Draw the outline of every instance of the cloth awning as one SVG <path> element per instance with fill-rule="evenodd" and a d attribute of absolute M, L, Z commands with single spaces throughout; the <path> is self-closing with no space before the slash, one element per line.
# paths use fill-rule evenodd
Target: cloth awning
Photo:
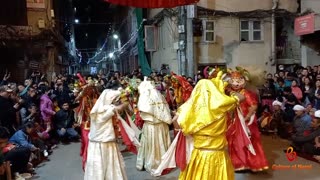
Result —
<path fill-rule="evenodd" d="M 107 2 L 118 5 L 135 7 L 142 8 L 170 8 L 180 6 L 193 4 L 198 2 L 201 0 L 104 0 Z"/>

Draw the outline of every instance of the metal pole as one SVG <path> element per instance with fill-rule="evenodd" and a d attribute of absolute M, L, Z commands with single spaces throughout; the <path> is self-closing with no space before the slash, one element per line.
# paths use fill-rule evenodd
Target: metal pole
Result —
<path fill-rule="evenodd" d="M 185 75 L 187 74 L 186 59 L 186 42 L 187 38 L 186 29 L 186 20 L 187 18 L 186 9 L 185 7 L 187 6 L 181 6 L 179 9 L 179 24 L 178 28 L 179 34 L 179 55 L 180 53 L 179 60 L 180 58 L 179 63 L 180 64 L 179 67 L 180 67 L 179 71 L 181 75 Z"/>
<path fill-rule="evenodd" d="M 193 18 L 196 17 L 196 5 L 190 5 L 188 6 L 187 7 L 187 20 L 186 25 L 187 23 L 187 29 L 186 33 L 187 37 L 187 70 L 188 68 L 187 74 L 189 77 L 193 77 L 197 68 L 197 63 L 195 62 L 194 47 L 193 27 Z"/>
<path fill-rule="evenodd" d="M 275 15 L 275 11 L 278 7 L 279 0 L 275 0 L 271 1 L 273 2 L 272 12 L 271 21 L 272 21 L 271 26 L 271 44 L 272 42 L 271 47 L 272 55 L 271 53 L 273 63 L 277 66 L 276 67 L 278 66 L 277 62 L 276 49 L 276 24 Z"/>

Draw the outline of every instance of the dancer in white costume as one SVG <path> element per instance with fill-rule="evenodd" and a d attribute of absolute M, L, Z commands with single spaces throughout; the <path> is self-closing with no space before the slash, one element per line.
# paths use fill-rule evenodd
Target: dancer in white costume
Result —
<path fill-rule="evenodd" d="M 125 167 L 123 158 L 119 150 L 116 140 L 116 135 L 114 127 L 115 125 L 115 119 L 117 119 L 117 112 L 125 108 L 128 104 L 116 105 L 115 104 L 120 97 L 120 91 L 107 89 L 108 90 L 104 90 L 95 104 L 90 113 L 91 125 L 89 136 L 89 142 L 87 162 L 85 170 L 84 180 L 127 180 L 127 176 L 125 171 Z"/>
<path fill-rule="evenodd" d="M 161 158 L 167 151 L 171 143 L 168 124 L 172 124 L 172 119 L 170 111 L 169 106 L 166 101 L 162 94 L 155 88 L 154 84 L 150 81 L 144 80 L 138 87 L 139 92 L 138 109 L 140 112 L 141 117 L 144 122 L 141 139 L 141 146 L 138 151 L 136 166 L 139 171 L 144 169 L 149 172 L 156 170 L 161 162 Z"/>

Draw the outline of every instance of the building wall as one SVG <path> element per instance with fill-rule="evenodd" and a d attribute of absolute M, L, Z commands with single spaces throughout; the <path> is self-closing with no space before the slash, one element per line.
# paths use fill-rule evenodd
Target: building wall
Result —
<path fill-rule="evenodd" d="M 220 10 L 230 12 L 247 11 L 251 11 L 259 9 L 266 10 L 268 10 L 272 8 L 273 4 L 272 5 L 272 0 L 258 0 L 260 1 L 254 0 L 206 0 L 202 0 L 196 5 L 203 7 L 211 9 Z M 291 12 L 296 12 L 298 5 L 297 0 L 279 0 L 279 9 L 285 9 Z"/>
<path fill-rule="evenodd" d="M 307 66 L 309 65 L 311 66 L 316 65 L 320 65 L 320 57 L 317 52 L 310 48 L 306 46 L 302 46 L 301 49 L 301 53 L 302 57 L 301 58 L 302 64 L 303 66 Z M 313 10 L 315 12 L 320 12 L 320 1 L 316 0 L 301 0 L 301 13 L 302 13 L 309 9 Z"/>
<path fill-rule="evenodd" d="M 200 64 L 219 64 L 223 63 L 232 68 L 239 65 L 248 66 L 253 66 L 265 69 L 266 71 L 270 71 L 272 67 L 269 61 L 271 54 L 271 26 L 269 18 L 265 19 L 263 25 L 263 34 L 264 40 L 260 42 L 240 42 L 240 18 L 224 17 L 214 19 L 215 23 L 216 43 L 204 43 L 199 40 L 200 42 L 196 43 L 196 52 L 197 62 Z"/>
<path fill-rule="evenodd" d="M 306 46 L 302 46 L 301 48 L 301 52 L 302 58 L 301 56 L 302 66 L 306 67 L 307 66 L 309 66 L 320 65 L 320 58 L 318 53 L 312 49 Z"/>
<path fill-rule="evenodd" d="M 301 0 L 301 12 L 305 12 L 306 10 L 311 9 L 316 12 L 320 12 L 320 1 L 316 0 Z"/>
<path fill-rule="evenodd" d="M 152 18 L 162 11 L 164 9 L 162 8 L 159 8 L 155 9 L 149 9 L 148 11 L 148 15 L 147 13 L 148 18 Z"/>
<path fill-rule="evenodd" d="M 41 19 L 45 21 L 45 29 L 53 28 L 52 27 L 53 21 L 50 20 L 52 20 L 51 15 L 51 9 L 53 9 L 52 4 L 52 0 L 46 0 L 45 3 L 46 9 L 28 9 L 27 13 L 28 21 L 28 25 L 31 26 L 32 26 L 33 35 L 39 34 L 43 29 L 40 29 L 38 25 L 39 20 Z"/>
<path fill-rule="evenodd" d="M 235 17 L 214 17 L 210 16 L 205 18 L 210 18 L 215 21 L 215 25 L 216 43 L 205 43 L 202 41 L 202 37 L 194 37 L 194 49 L 196 61 L 199 65 L 210 64 L 226 64 L 227 66 L 232 68 L 239 65 L 246 66 L 252 66 L 263 69 L 269 72 L 275 72 L 275 65 L 270 62 L 271 54 L 271 17 L 263 19 L 263 41 L 259 42 L 240 42 L 240 19 Z M 157 51 L 152 54 L 152 68 L 160 67 L 163 64 L 169 64 L 169 66 L 174 72 L 178 72 L 179 63 L 177 57 L 177 51 L 173 49 L 173 44 L 179 40 L 169 36 L 170 29 L 168 27 L 168 19 L 165 19 L 159 26 L 159 47 Z M 272 0 L 263 0 L 259 1 L 255 0 L 246 0 L 242 1 L 238 0 L 201 0 L 197 5 L 207 8 L 232 12 L 233 11 L 251 11 L 259 9 L 268 10 L 272 9 Z M 285 9 L 292 12 L 296 12 L 298 8 L 298 3 L 294 0 L 280 0 L 278 9 Z M 149 13 L 149 18 L 155 16 L 160 10 L 151 10 Z"/>
<path fill-rule="evenodd" d="M 176 73 L 178 73 L 178 67 L 177 50 L 174 49 L 174 43 L 178 41 L 178 37 L 179 37 L 177 29 L 175 22 L 168 18 L 165 18 L 158 27 L 158 49 L 157 51 L 150 53 L 152 54 L 151 67 L 152 69 L 159 72 L 162 65 L 163 64 L 168 64 L 170 68 L 170 70 Z"/>

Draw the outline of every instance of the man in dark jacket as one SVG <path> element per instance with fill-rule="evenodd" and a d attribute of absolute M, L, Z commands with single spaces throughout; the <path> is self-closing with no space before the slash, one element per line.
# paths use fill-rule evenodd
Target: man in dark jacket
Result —
<path fill-rule="evenodd" d="M 299 152 L 299 151 L 302 152 L 312 155 L 320 155 L 320 149 L 317 147 L 316 146 L 315 139 L 320 136 L 320 110 L 319 110 L 317 111 L 316 111 L 313 119 L 311 123 L 311 128 L 313 129 L 309 132 L 306 132 L 302 135 L 295 135 L 292 137 L 293 147 L 295 147 L 295 150 Z"/>
<path fill-rule="evenodd" d="M 79 136 L 75 128 L 77 125 L 75 122 L 74 115 L 73 111 L 69 109 L 69 103 L 67 102 L 63 102 L 61 106 L 61 110 L 58 111 L 55 115 L 55 126 L 59 137 L 63 138 L 65 137 L 69 139 L 78 140 L 79 138 Z"/>
<path fill-rule="evenodd" d="M 11 89 L 6 85 L 2 85 L 4 86 L 0 86 L 0 125 L 8 129 L 10 133 L 10 135 L 13 135 L 15 132 L 14 124 L 16 121 L 16 113 L 18 110 L 20 105 L 18 103 L 14 104 L 14 103 L 10 98 L 10 94 L 12 93 L 12 89 Z"/>
<path fill-rule="evenodd" d="M 65 101 L 70 102 L 71 102 L 71 98 L 70 96 L 72 92 L 70 90 L 68 86 L 64 85 L 64 83 L 62 79 L 58 79 L 56 82 L 53 92 L 53 94 L 55 94 L 57 98 L 58 103 L 61 104 Z"/>

